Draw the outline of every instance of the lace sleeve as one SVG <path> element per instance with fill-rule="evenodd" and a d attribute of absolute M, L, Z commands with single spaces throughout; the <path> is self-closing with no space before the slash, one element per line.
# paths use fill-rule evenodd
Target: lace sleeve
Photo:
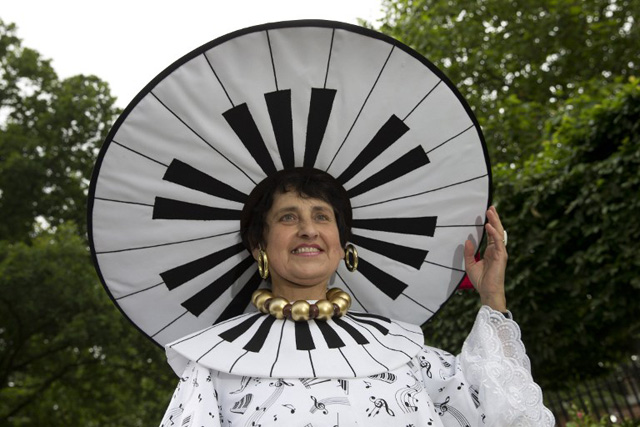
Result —
<path fill-rule="evenodd" d="M 181 377 L 162 421 L 160 427 L 178 426 L 183 427 L 221 427 L 221 422 L 218 409 L 217 393 L 213 385 L 210 370 L 192 361 L 187 364 Z"/>
<path fill-rule="evenodd" d="M 544 406 L 540 387 L 533 381 L 530 371 L 530 362 L 525 350 L 517 323 L 484 305 L 479 312 L 472 330 L 465 342 L 459 360 L 461 369 L 469 383 L 477 385 L 481 404 L 485 413 L 488 425 L 495 426 L 554 426 L 554 418 L 550 411 Z"/>

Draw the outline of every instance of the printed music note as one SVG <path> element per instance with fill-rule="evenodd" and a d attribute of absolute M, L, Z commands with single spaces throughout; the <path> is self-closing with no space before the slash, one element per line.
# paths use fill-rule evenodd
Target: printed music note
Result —
<path fill-rule="evenodd" d="M 324 415 L 328 414 L 328 410 L 326 409 L 326 405 L 322 402 L 317 400 L 314 396 L 311 396 L 312 399 L 314 403 L 314 408 L 318 410 L 321 410 Z"/>
<path fill-rule="evenodd" d="M 379 414 L 381 409 L 385 409 L 386 413 L 391 416 L 395 416 L 395 413 L 389 407 L 385 399 L 379 398 L 374 397 L 376 396 L 370 396 L 370 400 L 373 404 L 373 408 L 369 408 L 364 412 L 369 412 L 368 417 L 375 416 Z"/>

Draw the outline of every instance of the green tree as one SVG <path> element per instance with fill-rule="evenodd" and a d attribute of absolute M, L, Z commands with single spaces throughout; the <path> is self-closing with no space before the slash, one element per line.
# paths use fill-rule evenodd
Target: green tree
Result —
<path fill-rule="evenodd" d="M 384 17 L 379 29 L 411 45 L 444 71 L 468 100 L 482 125 L 494 165 L 494 198 L 510 236 L 507 292 L 509 305 L 519 321 L 537 379 L 545 386 L 560 387 L 562 383 L 604 373 L 608 365 L 620 361 L 638 349 L 639 336 L 637 271 L 640 264 L 640 233 L 636 219 L 638 207 L 639 100 L 637 75 L 640 59 L 639 3 L 629 0 L 383 0 Z M 457 295 L 426 328 L 430 343 L 454 350 L 459 349 L 472 323 L 478 299 Z"/>
<path fill-rule="evenodd" d="M 88 182 L 99 146 L 117 112 L 107 84 L 94 76 L 76 76 L 62 80 L 58 79 L 48 60 L 44 59 L 34 50 L 23 47 L 15 34 L 15 25 L 6 25 L 0 20 L 0 116 L 3 120 L 0 126 L 0 208 L 4 218 L 0 225 L 0 240 L 23 240 L 29 238 L 38 218 L 54 226 L 68 220 L 80 225 L 80 232 L 84 232 L 86 197 Z"/>
<path fill-rule="evenodd" d="M 610 96 L 606 98 L 582 95 L 565 104 L 563 117 L 551 124 L 552 136 L 543 146 L 543 150 L 521 170 L 503 170 L 498 174 L 500 202 L 518 234 L 513 249 L 518 255 L 513 264 L 512 286 L 515 290 L 513 302 L 529 312 L 527 321 L 533 324 L 544 322 L 549 330 L 546 344 L 529 332 L 524 335 L 535 345 L 537 369 L 548 379 L 598 375 L 603 371 L 598 363 L 619 361 L 637 349 L 640 336 L 639 301 L 640 279 L 637 274 L 640 267 L 640 225 L 636 220 L 640 205 L 640 88 L 636 79 L 625 85 L 610 85 Z M 561 359 L 561 364 L 551 363 Z"/>
<path fill-rule="evenodd" d="M 0 425 L 91 426 L 152 425 L 159 422 L 176 382 L 162 351 L 137 332 L 111 303 L 99 282 L 90 259 L 86 238 L 86 196 L 90 173 L 100 145 L 117 113 L 108 85 L 95 76 L 76 76 L 60 80 L 48 61 L 33 50 L 22 46 L 13 26 L 0 22 L 0 210 L 2 217 L 0 224 Z"/>
<path fill-rule="evenodd" d="M 162 352 L 139 334 L 123 317 L 108 299 L 96 277 L 84 241 L 73 227 L 61 226 L 53 233 L 43 233 L 28 243 L 0 243 L 0 280 L 0 424 L 20 425 L 65 426 L 73 425 L 94 426 L 148 425 L 159 422 L 175 382 L 168 370 Z"/>
<path fill-rule="evenodd" d="M 568 100 L 557 117 L 547 123 L 549 138 L 543 142 L 541 151 L 526 161 L 522 168 L 513 169 L 504 165 L 494 170 L 499 211 L 510 234 L 507 293 L 509 306 L 514 312 L 521 327 L 527 349 L 533 355 L 532 364 L 535 376 L 544 386 L 559 388 L 569 382 L 604 374 L 611 364 L 621 361 L 637 350 L 640 339 L 640 301 L 637 297 L 640 286 L 640 225 L 637 220 L 640 203 L 640 89 L 638 80 L 632 78 L 629 83 L 607 85 L 595 97 L 585 94 Z M 472 322 L 477 298 L 453 297 L 440 317 L 427 326 L 427 336 L 439 344 L 451 348 L 459 348 Z"/>
<path fill-rule="evenodd" d="M 556 114 L 556 105 L 581 91 L 585 83 L 596 80 L 600 86 L 612 82 L 616 76 L 633 76 L 640 65 L 640 32 L 636 20 L 640 13 L 640 2 L 628 0 L 383 0 L 384 17 L 380 29 L 418 50 L 446 73 L 472 105 L 484 130 L 494 162 L 505 162 L 519 164 L 538 151 L 544 133 L 543 122 Z"/>

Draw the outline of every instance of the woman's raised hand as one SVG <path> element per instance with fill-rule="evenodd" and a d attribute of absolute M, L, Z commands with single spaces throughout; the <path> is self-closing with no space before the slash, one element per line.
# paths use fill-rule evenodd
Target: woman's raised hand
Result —
<path fill-rule="evenodd" d="M 487 212 L 487 223 L 485 227 L 488 238 L 487 246 L 482 259 L 477 262 L 474 258 L 474 244 L 469 240 L 465 241 L 464 255 L 466 272 L 471 282 L 479 293 L 483 305 L 487 305 L 496 311 L 507 312 L 504 284 L 508 255 L 506 249 L 505 235 L 503 227 L 495 207 L 491 206 Z"/>

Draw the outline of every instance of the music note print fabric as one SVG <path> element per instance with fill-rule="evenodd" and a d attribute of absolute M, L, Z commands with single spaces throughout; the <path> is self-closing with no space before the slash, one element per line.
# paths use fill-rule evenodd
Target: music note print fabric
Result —
<path fill-rule="evenodd" d="M 451 380 L 434 402 L 425 391 L 423 375 L 426 371 L 418 364 L 410 363 L 395 371 L 356 379 L 281 379 L 238 376 L 217 372 L 213 372 L 191 361 L 182 377 L 161 426 L 273 426 L 277 425 L 306 427 L 333 426 L 422 426 L 471 425 L 468 421 L 477 419 L 477 391 L 458 380 Z M 438 376 L 438 358 L 428 356 Z M 443 423 L 448 418 L 456 424 Z"/>

